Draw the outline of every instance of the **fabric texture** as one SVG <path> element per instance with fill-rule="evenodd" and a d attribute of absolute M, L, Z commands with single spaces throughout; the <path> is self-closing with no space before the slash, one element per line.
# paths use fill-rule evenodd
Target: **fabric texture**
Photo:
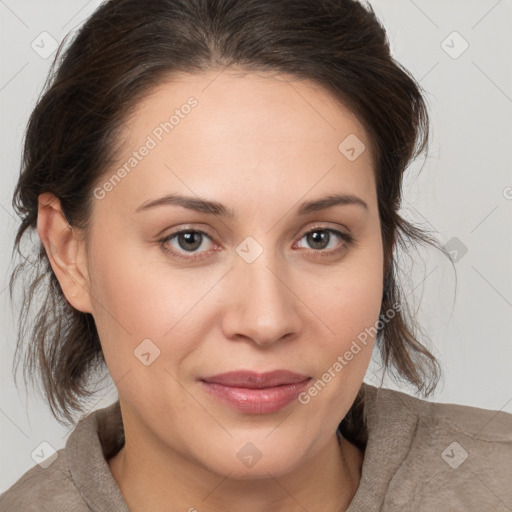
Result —
<path fill-rule="evenodd" d="M 347 512 L 398 511 L 430 512 L 473 511 L 511 512 L 512 508 L 512 415 L 508 413 L 452 404 L 433 403 L 397 391 L 376 387 L 363 383 L 360 393 L 339 429 L 343 436 L 365 451 L 360 484 Z M 57 459 L 45 469 L 38 465 L 30 469 L 0 497 L 0 512 L 90 512 L 130 512 L 106 461 L 124 445 L 124 434 L 119 401 L 83 417 L 68 438 L 64 449 L 59 450 Z M 170 504 L 169 512 L 175 511 Z"/>

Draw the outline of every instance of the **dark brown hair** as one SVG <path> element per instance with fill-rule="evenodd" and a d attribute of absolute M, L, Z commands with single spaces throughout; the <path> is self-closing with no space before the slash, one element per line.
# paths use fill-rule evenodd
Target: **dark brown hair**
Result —
<path fill-rule="evenodd" d="M 24 234 L 36 230 L 39 194 L 49 191 L 59 198 L 68 223 L 86 232 L 92 205 L 92 191 L 115 157 L 123 122 L 137 103 L 151 89 L 178 72 L 198 73 L 229 68 L 252 72 L 271 72 L 317 83 L 348 107 L 365 127 L 372 145 L 384 252 L 385 278 L 381 314 L 401 304 L 401 310 L 379 328 L 377 342 L 384 365 L 395 378 L 410 382 L 426 396 L 434 390 L 441 375 L 438 361 L 418 339 L 417 327 L 401 298 L 395 249 L 406 248 L 410 241 L 438 245 L 431 235 L 400 217 L 402 177 L 410 162 L 428 148 L 429 124 L 427 109 L 419 84 L 391 55 L 386 33 L 370 6 L 351 0 L 115 0 L 102 3 L 65 49 L 63 43 L 55 59 L 44 90 L 30 118 L 25 136 L 22 168 L 13 199 L 13 207 L 21 219 L 14 246 L 23 259 L 14 269 L 10 281 L 11 299 L 18 277 L 25 276 L 15 359 L 19 364 L 19 353 L 25 344 L 24 377 L 39 377 L 56 420 L 73 422 L 73 412 L 83 410 L 85 397 L 92 396 L 91 377 L 106 368 L 93 316 L 74 309 L 64 296 L 40 241 L 32 260 L 22 254 L 21 245 Z M 34 306 L 38 309 L 31 323 L 29 312 Z"/>

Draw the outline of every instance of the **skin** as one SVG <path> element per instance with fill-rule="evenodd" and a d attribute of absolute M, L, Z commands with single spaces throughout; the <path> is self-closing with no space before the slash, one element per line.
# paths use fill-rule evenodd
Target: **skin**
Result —
<path fill-rule="evenodd" d="M 93 199 L 91 225 L 87 234 L 68 226 L 57 198 L 48 193 L 40 195 L 38 230 L 67 300 L 77 309 L 94 315 L 108 369 L 118 390 L 127 444 L 108 463 L 131 511 L 169 510 L 324 511 L 345 510 L 355 494 L 361 476 L 362 452 L 344 438 L 339 444 L 334 432 L 356 397 L 369 363 L 374 341 L 370 337 L 366 346 L 305 406 L 295 400 L 277 412 L 252 416 L 235 410 L 208 394 L 198 378 L 240 369 L 264 372 L 282 368 L 319 379 L 360 333 L 377 322 L 382 299 L 383 255 L 372 154 L 367 133 L 352 113 L 321 88 L 310 82 L 228 71 L 181 76 L 161 84 L 142 100 L 126 122 L 119 158 L 98 183 L 102 184 L 142 145 L 153 129 L 193 96 L 199 103 L 134 169 L 101 199 Z M 236 213 L 232 219 L 167 205 L 136 212 L 140 204 L 171 193 L 204 198 L 222 203 Z M 301 203 L 335 193 L 356 195 L 368 205 L 345 204 L 299 216 L 296 211 Z M 165 244 L 186 257 L 196 253 L 201 259 L 192 262 L 165 252 L 157 241 L 180 229 L 206 231 L 200 247 L 190 250 L 176 237 Z M 319 249 L 304 235 L 318 227 L 352 234 L 355 243 L 348 245 L 335 234 Z M 352 162 L 337 147 L 349 134 L 355 134 L 367 148 Z M 247 263 L 235 250 L 250 235 L 264 251 L 253 263 Z M 146 367 L 133 352 L 147 338 L 159 349 L 161 354 Z M 262 456 L 251 468 L 241 463 L 236 453 L 250 441 Z M 321 254 L 340 249 L 326 258 Z"/>

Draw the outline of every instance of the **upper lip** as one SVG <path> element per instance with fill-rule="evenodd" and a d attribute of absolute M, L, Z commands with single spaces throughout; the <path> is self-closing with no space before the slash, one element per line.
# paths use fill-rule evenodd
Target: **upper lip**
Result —
<path fill-rule="evenodd" d="M 243 370 L 239 371 L 233 371 L 200 379 L 206 382 L 219 384 L 231 387 L 239 387 L 253 389 L 271 388 L 277 386 L 295 384 L 303 381 L 309 378 L 308 376 L 281 369 L 269 372 L 261 373 Z"/>

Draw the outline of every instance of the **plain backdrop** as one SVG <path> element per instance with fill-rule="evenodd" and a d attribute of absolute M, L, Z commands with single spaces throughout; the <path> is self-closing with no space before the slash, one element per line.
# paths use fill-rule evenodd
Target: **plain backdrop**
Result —
<path fill-rule="evenodd" d="M 408 219 L 434 231 L 453 256 L 458 288 L 455 295 L 455 274 L 450 261 L 432 249 L 417 253 L 411 270 L 408 297 L 418 310 L 417 314 L 431 340 L 431 348 L 442 364 L 444 377 L 437 391 L 429 400 L 461 404 L 512 412 L 512 235 L 512 0 L 373 0 L 371 4 L 387 30 L 394 57 L 408 69 L 424 88 L 431 114 L 432 134 L 430 153 L 409 166 L 402 213 Z M 1 455 L 0 492 L 4 491 L 35 463 L 30 454 L 45 441 L 57 450 L 63 447 L 71 429 L 63 427 L 54 420 L 43 400 L 34 390 L 14 386 L 12 363 L 15 346 L 15 312 L 10 304 L 7 287 L 11 266 L 11 252 L 17 220 L 10 205 L 19 170 L 22 138 L 28 117 L 37 99 L 53 57 L 52 46 L 84 21 L 99 4 L 99 0 L 0 0 L 1 48 L 0 81 L 0 139 L 1 157 L 0 188 L 0 229 L 2 233 L 0 255 L 1 346 L 0 445 Z M 106 406 L 115 399 L 115 387 L 99 394 L 93 409 Z M 371 383 L 380 383 L 379 364 L 372 362 L 366 380 Z M 412 393 L 411 389 L 384 379 L 384 386 Z"/>

